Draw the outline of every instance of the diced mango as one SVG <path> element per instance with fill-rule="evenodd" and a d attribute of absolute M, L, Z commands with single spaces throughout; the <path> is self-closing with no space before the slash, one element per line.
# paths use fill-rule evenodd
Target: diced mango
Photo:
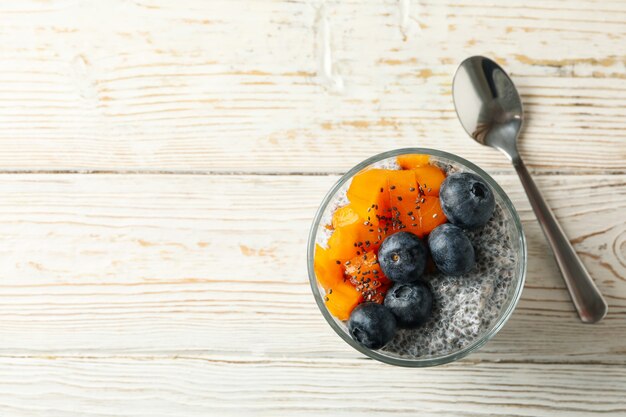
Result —
<path fill-rule="evenodd" d="M 397 156 L 397 161 L 401 168 L 405 170 L 413 169 L 419 167 L 424 166 L 428 166 L 429 162 L 429 155 L 421 154 L 405 154 Z"/>
<path fill-rule="evenodd" d="M 363 219 L 370 222 L 373 226 L 379 224 L 379 216 L 384 215 L 388 207 L 387 178 L 388 170 L 380 169 L 370 169 L 360 172 L 354 176 L 347 192 L 347 196 L 350 201 L 352 209 Z"/>
<path fill-rule="evenodd" d="M 382 225 L 374 226 L 367 223 L 360 218 L 357 222 L 352 223 L 336 228 L 329 239 L 328 243 L 330 256 L 343 263 L 370 250 L 377 250 L 384 239 L 386 235 Z"/>
<path fill-rule="evenodd" d="M 331 314 L 340 320 L 348 320 L 352 311 L 363 299 L 363 297 L 361 293 L 357 291 L 355 287 L 349 283 L 342 282 L 335 285 L 327 291 L 325 298 L 325 304 Z"/>
<path fill-rule="evenodd" d="M 420 225 L 419 233 L 413 232 L 421 237 L 431 232 L 433 229 L 447 221 L 446 217 L 442 210 L 439 198 L 434 196 L 423 196 L 424 201 L 420 203 L 419 215 Z"/>
<path fill-rule="evenodd" d="M 432 165 L 426 165 L 413 169 L 417 180 L 426 196 L 438 196 L 441 184 L 445 179 L 445 175 L 443 171 L 437 167 Z"/>
<path fill-rule="evenodd" d="M 359 216 L 349 203 L 348 205 L 338 208 L 334 213 L 332 219 L 332 225 L 334 229 L 341 227 L 354 223 L 359 221 Z"/>
<path fill-rule="evenodd" d="M 314 260 L 314 270 L 318 281 L 326 291 L 327 290 L 336 284 L 343 281 L 344 273 L 343 266 L 341 265 L 341 261 L 332 258 L 330 250 L 326 249 L 319 245 L 316 245 Z"/>
<path fill-rule="evenodd" d="M 369 251 L 364 255 L 355 257 L 346 263 L 345 275 L 349 280 L 356 287 L 357 291 L 361 292 L 365 301 L 371 301 L 379 303 L 383 302 L 386 291 L 390 285 L 390 281 L 383 273 L 374 251 Z"/>
<path fill-rule="evenodd" d="M 410 170 L 398 170 L 394 171 L 389 171 L 388 179 L 391 209 L 389 215 L 391 219 L 390 224 L 390 229 L 394 232 L 405 230 L 413 224 L 417 226 L 419 222 L 416 222 L 417 215 L 416 202 L 419 196 L 419 190 L 414 172 Z"/>

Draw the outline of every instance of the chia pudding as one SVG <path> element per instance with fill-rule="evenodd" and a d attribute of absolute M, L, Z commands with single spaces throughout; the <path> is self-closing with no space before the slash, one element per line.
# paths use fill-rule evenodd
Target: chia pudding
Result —
<path fill-rule="evenodd" d="M 463 231 L 474 248 L 475 263 L 469 272 L 454 276 L 444 274 L 431 265 L 421 277 L 421 281 L 427 283 L 432 292 L 432 310 L 428 319 L 416 328 L 398 328 L 393 339 L 377 351 L 380 355 L 410 361 L 451 355 L 473 345 L 494 327 L 507 308 L 516 302 L 521 285 L 524 257 L 523 238 L 512 224 L 512 209 L 499 193 L 495 193 L 495 203 L 493 214 L 483 227 Z M 335 212 L 349 204 L 348 191 L 352 181 L 350 177 L 330 198 L 324 211 L 319 214 L 319 225 L 314 232 L 314 243 L 325 249 L 333 232 L 332 223 Z M 454 173 L 467 172 L 477 173 L 459 163 L 442 157 L 430 155 L 429 164 L 437 167 L 448 176 Z M 391 170 L 401 170 L 395 155 L 374 163 L 367 167 Z M 348 334 L 346 321 L 332 317 L 335 323 Z M 318 290 L 324 295 L 324 290 L 318 282 Z"/>

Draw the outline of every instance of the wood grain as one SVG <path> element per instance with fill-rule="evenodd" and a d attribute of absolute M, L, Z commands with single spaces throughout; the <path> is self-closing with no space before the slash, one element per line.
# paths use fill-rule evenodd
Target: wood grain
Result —
<path fill-rule="evenodd" d="M 0 355 L 115 355 L 131 353 L 153 355 L 205 354 L 265 358 L 333 359 L 361 357 L 334 334 L 317 309 L 309 290 L 305 258 L 306 238 L 315 209 L 328 188 L 337 180 L 337 176 L 123 175 L 22 175 L 0 176 L 0 264 L 0 316 Z M 584 176 L 584 187 L 579 176 L 559 175 L 537 181 L 611 306 L 608 317 L 596 327 L 580 324 L 543 236 L 515 177 L 498 174 L 497 179 L 518 207 L 528 238 L 529 258 L 527 284 L 517 311 L 496 339 L 469 361 L 556 362 L 626 364 L 626 223 L 621 215 L 626 205 L 625 176 Z"/>
<path fill-rule="evenodd" d="M 625 416 L 626 379 L 626 2 L 622 0 L 400 0 L 168 1 L 160 0 L 26 0 L 0 3 L 0 391 L 0 416 L 7 417 L 364 415 L 477 416 Z M 435 369 L 414 370 L 389 367 L 364 358 L 333 334 L 314 304 L 307 280 L 305 252 L 307 231 L 320 199 L 341 173 L 374 153 L 412 145 L 452 151 L 481 165 L 503 185 L 521 214 L 529 245 L 528 281 L 516 311 L 501 332 L 481 350 L 458 363 Z M 451 98 L 451 79 L 458 62 L 472 54 L 491 55 L 510 72 L 523 97 L 526 118 L 519 148 L 575 247 L 609 302 L 610 313 L 600 325 L 580 324 L 547 245 L 512 169 L 504 157 L 469 140 L 457 121 Z"/>
<path fill-rule="evenodd" d="M 300 1 L 182 1 L 178 2 L 117 0 L 109 2 L 31 1 L 0 5 L 0 39 L 3 61 L 0 72 L 0 169 L 7 172 L 68 170 L 182 172 L 343 172 L 369 155 L 393 148 L 412 146 L 432 147 L 457 152 L 493 169 L 509 169 L 506 159 L 469 141 L 456 119 L 450 94 L 452 74 L 460 61 L 471 54 L 489 54 L 509 69 L 524 98 L 527 121 L 520 148 L 532 170 L 539 172 L 599 173 L 626 172 L 626 124 L 626 2 L 509 1 L 505 3 L 482 0 L 467 2 L 429 0 L 324 2 Z"/>
<path fill-rule="evenodd" d="M 317 416 L 321 413 L 340 416 L 370 415 L 379 416 L 530 416 L 535 417 L 561 415 L 586 417 L 591 415 L 622 416 L 626 413 L 624 402 L 626 369 L 601 365 L 551 365 L 530 364 L 523 367 L 507 364 L 450 365 L 431 369 L 407 369 L 381 365 L 370 360 L 282 359 L 270 362 L 262 359 L 241 359 L 237 357 L 197 357 L 157 358 L 148 360 L 131 358 L 87 359 L 52 358 L 48 359 L 0 358 L 0 413 L 16 417 L 29 416 L 118 416 L 157 417 L 177 415 L 194 416 L 274 416 L 278 415 Z"/>

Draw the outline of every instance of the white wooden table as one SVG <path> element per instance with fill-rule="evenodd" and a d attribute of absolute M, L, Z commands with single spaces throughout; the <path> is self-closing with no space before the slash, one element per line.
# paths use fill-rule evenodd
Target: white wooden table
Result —
<path fill-rule="evenodd" d="M 248 416 L 477 415 L 554 416 L 626 415 L 626 1 L 511 0 L 289 1 L 130 1 L 1 1 L 0 7 L 0 416 Z M 529 244 L 529 272 L 521 303 L 503 330 L 479 352 L 455 364 L 426 370 L 395 368 L 366 359 L 341 341 L 324 321 L 310 293 L 305 264 L 306 235 L 316 207 L 339 175 L 361 160 L 380 151 L 409 146 L 432 147 L 454 152 L 482 166 L 504 186 L 522 217 Z M 523 97 L 527 118 L 520 149 L 546 197 L 610 305 L 608 317 L 598 325 L 581 325 L 519 182 L 504 157 L 469 140 L 456 120 L 450 93 L 452 75 L 459 61 L 473 53 L 492 56 L 509 70 Z"/>

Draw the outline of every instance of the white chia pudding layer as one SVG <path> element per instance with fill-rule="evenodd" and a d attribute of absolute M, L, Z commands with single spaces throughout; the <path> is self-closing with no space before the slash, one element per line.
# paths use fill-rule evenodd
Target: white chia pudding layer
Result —
<path fill-rule="evenodd" d="M 511 296 L 511 292 L 519 262 L 518 255 L 510 234 L 510 216 L 506 215 L 502 202 L 497 197 L 494 214 L 485 227 L 466 232 L 474 248 L 476 257 L 476 264 L 470 273 L 455 277 L 446 276 L 435 270 L 426 273 L 422 279 L 431 286 L 433 294 L 433 310 L 430 319 L 418 329 L 399 329 L 393 340 L 380 350 L 380 352 L 407 359 L 412 359 L 445 355 L 459 350 L 469 345 L 491 328 L 501 314 L 503 308 Z M 348 181 L 337 193 L 321 220 L 315 240 L 324 247 L 333 231 L 325 227 L 331 223 L 332 215 L 336 209 L 349 203 L 346 194 L 350 182 Z M 448 173 L 468 171 L 461 167 L 435 161 L 430 162 Z M 372 165 L 372 168 L 399 169 L 394 157 Z"/>

